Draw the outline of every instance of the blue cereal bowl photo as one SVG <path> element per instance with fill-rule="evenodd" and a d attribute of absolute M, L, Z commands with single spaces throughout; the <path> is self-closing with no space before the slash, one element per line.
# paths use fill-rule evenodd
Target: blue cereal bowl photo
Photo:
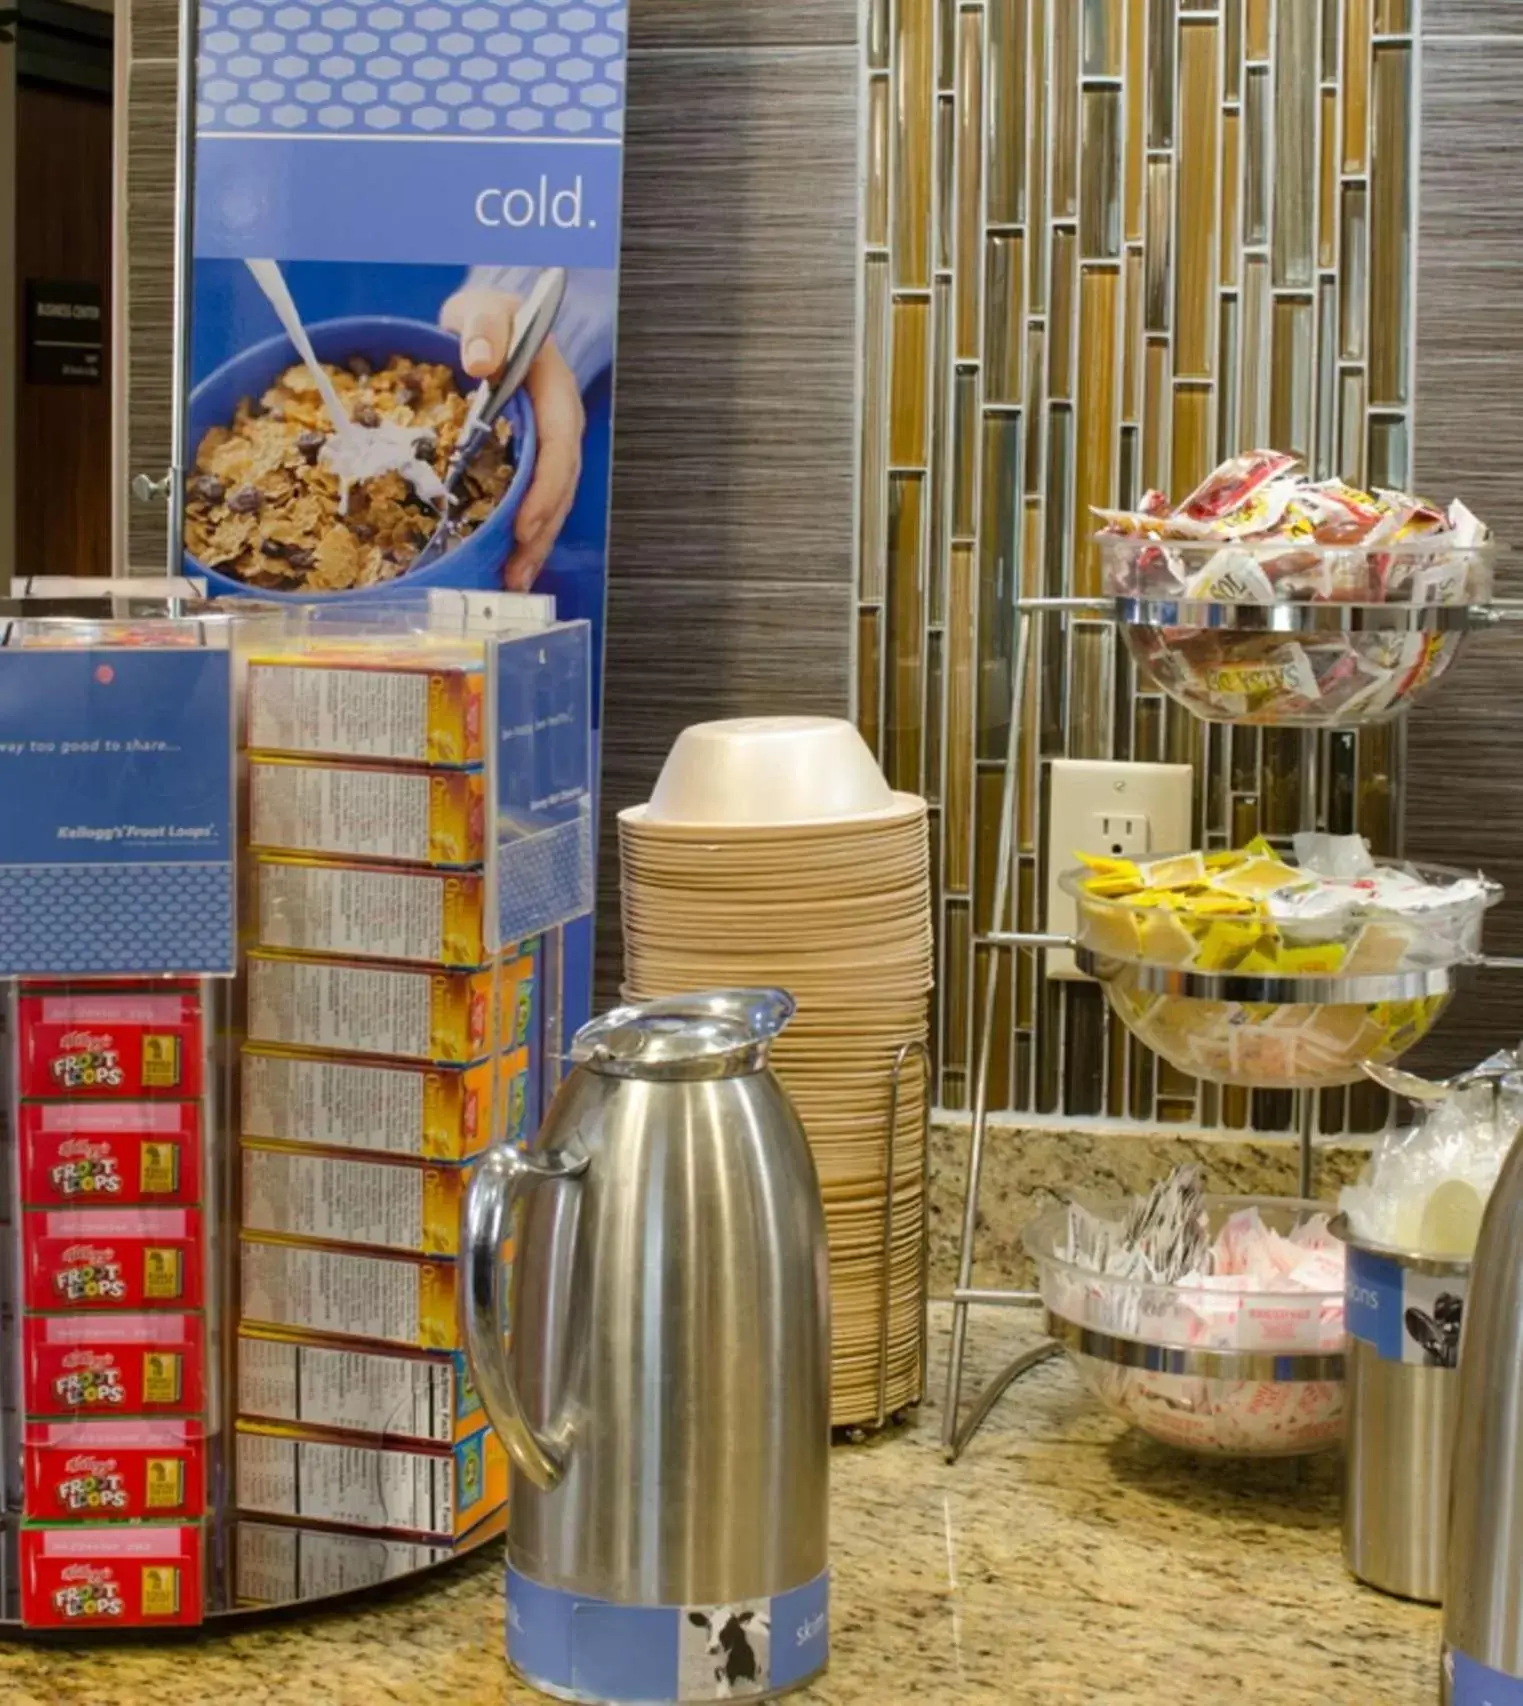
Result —
<path fill-rule="evenodd" d="M 531 480 L 537 445 L 534 415 L 525 391 L 519 390 L 503 412 L 511 428 L 517 460 L 512 479 L 495 509 L 459 544 L 420 570 L 405 569 L 395 579 L 343 590 L 271 591 L 205 565 L 188 549 L 184 553 L 185 574 L 205 579 L 210 596 L 242 595 L 292 602 L 365 598 L 405 588 L 444 587 L 500 590 L 503 568 L 513 549 L 514 521 Z M 318 361 L 340 367 L 358 355 L 380 370 L 396 356 L 450 367 L 463 396 L 470 397 L 477 384 L 460 367 L 458 338 L 427 322 L 398 317 L 353 316 L 319 322 L 306 329 Z M 245 350 L 210 373 L 191 392 L 188 411 L 189 452 L 192 458 L 208 430 L 229 426 L 241 401 L 258 397 L 300 359 L 290 338 L 281 333 Z"/>

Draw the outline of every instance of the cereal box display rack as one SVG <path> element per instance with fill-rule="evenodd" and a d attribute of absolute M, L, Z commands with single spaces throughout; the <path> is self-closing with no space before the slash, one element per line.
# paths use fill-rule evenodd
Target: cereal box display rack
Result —
<path fill-rule="evenodd" d="M 1357 834 L 1341 834 L 1325 763 L 1329 738 L 1394 720 L 1441 685 L 1471 633 L 1523 617 L 1523 603 L 1493 597 L 1496 546 L 1487 527 L 1458 500 L 1444 508 L 1403 492 L 1361 492 L 1336 479 L 1311 479 L 1292 455 L 1254 450 L 1228 460 L 1180 503 L 1150 491 L 1133 511 L 1097 512 L 1098 536 L 1083 543 L 1095 597 L 1019 598 L 992 923 L 981 944 L 1027 951 L 1041 979 L 1049 952 L 1070 953 L 1076 973 L 1097 980 L 1126 1032 L 1174 1070 L 1207 1083 L 1293 1093 L 1300 1138 L 1299 1213 L 1315 1218 L 1313 1168 L 1321 1092 L 1389 1068 L 1433 1030 L 1462 981 L 1477 967 L 1523 966 L 1482 952 L 1483 921 L 1502 891 L 1479 872 L 1378 858 Z M 1232 846 L 1217 813 L 1198 813 L 1203 845 L 1134 851 L 1121 845 L 1053 850 L 1036 889 L 1072 908 L 1073 926 L 1059 931 L 1037 909 L 1016 928 L 1014 833 L 1020 803 L 1040 797 L 1044 698 L 1079 645 L 1077 625 L 1114 624 L 1118 673 L 1200 722 L 1300 732 L 1298 834 Z M 974 1120 L 944 1417 L 944 1448 L 953 1462 L 1010 1383 L 1067 1345 L 1090 1384 L 1114 1398 L 1134 1370 L 1195 1355 L 1169 1338 L 1165 1349 L 1114 1322 L 1137 1313 L 1137 1299 L 1104 1294 L 1103 1331 L 1068 1303 L 1097 1289 L 1066 1278 L 1059 1223 L 1033 1229 L 1042 1290 L 994 1293 L 972 1287 L 993 1028 L 997 1022 L 996 955 L 980 990 L 983 1045 L 972 1093 Z M 969 1306 L 976 1301 L 1044 1306 L 1049 1340 L 1002 1370 L 964 1413 L 961 1398 Z M 1303 1346 L 1316 1376 L 1275 1394 L 1274 1405 L 1341 1392 L 1341 1356 L 1314 1331 Z M 1189 1374 L 1209 1385 L 1225 1378 L 1220 1348 Z"/>
<path fill-rule="evenodd" d="M 557 622 L 543 597 L 406 597 L 355 616 L 176 603 L 129 619 L 25 618 L 8 623 L 0 649 L 0 759 L 17 806 L 0 826 L 0 933 L 6 1121 L 0 1160 L 4 1317 L 0 1324 L 0 1621 L 26 1630 L 168 1629 L 267 1606 L 352 1592 L 449 1560 L 502 1532 L 508 1498 L 506 1458 L 469 1381 L 458 1326 L 460 1204 L 480 1153 L 537 1125 L 561 1013 L 562 927 L 592 908 L 590 630 Z"/>

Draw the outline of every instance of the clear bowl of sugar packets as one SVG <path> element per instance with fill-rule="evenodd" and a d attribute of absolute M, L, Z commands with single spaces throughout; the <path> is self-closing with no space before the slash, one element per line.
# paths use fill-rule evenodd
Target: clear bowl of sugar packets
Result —
<path fill-rule="evenodd" d="M 1360 491 L 1336 480 L 1309 482 L 1289 455 L 1255 451 L 1226 462 L 1178 507 L 1160 493 L 1149 493 L 1135 512 L 1096 512 L 1103 526 L 1098 538 L 1105 588 L 1142 678 L 1204 720 L 1271 726 L 1347 729 L 1390 719 L 1431 691 L 1450 669 L 1493 594 L 1495 549 L 1488 529 L 1458 502 L 1444 509 L 1405 493 Z"/>
<path fill-rule="evenodd" d="M 1502 890 L 1480 874 L 1373 859 L 1361 837 L 1296 836 L 1290 858 L 1260 838 L 1241 850 L 1183 854 L 1139 861 L 1090 857 L 1060 880 L 1075 905 L 1078 966 L 1103 983 L 1112 1008 L 1140 1041 L 1188 1074 L 1214 1082 L 1262 1088 L 1314 1089 L 1356 1082 L 1367 1062 L 1391 1065 L 1427 1035 L 1450 1001 L 1458 971 L 1479 959 L 1484 916 Z"/>
<path fill-rule="evenodd" d="M 1146 1198 L 1071 1203 L 1049 1211 L 1025 1230 L 1024 1245 L 1037 1266 L 1047 1325 L 1094 1396 L 1111 1412 L 1168 1446 L 1219 1457 L 1283 1457 L 1309 1454 L 1338 1444 L 1344 1428 L 1344 1249 L 1329 1229 L 1329 1206 L 1297 1199 L 1212 1197 L 1203 1192 L 1198 1169 L 1189 1166 L 1162 1182 Z"/>

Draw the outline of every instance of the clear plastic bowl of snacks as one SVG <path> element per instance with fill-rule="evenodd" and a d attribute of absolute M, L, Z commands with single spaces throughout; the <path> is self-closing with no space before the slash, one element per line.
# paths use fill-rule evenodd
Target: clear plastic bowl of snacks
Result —
<path fill-rule="evenodd" d="M 1189 1075 L 1219 1083 L 1263 1088 L 1316 1089 L 1356 1082 L 1366 1062 L 1392 1064 L 1428 1035 L 1452 997 L 1455 971 L 1479 959 L 1484 915 L 1502 891 L 1484 877 L 1443 867 L 1371 860 L 1357 838 L 1299 837 L 1320 867 L 1312 872 L 1259 841 L 1237 852 L 1175 854 L 1142 862 L 1096 859 L 1059 879 L 1075 904 L 1075 940 L 1080 967 L 1103 982 L 1111 1007 L 1141 1042 Z M 1341 867 L 1347 875 L 1323 875 L 1321 866 Z"/>
<path fill-rule="evenodd" d="M 1060 1206 L 1043 1215 L 1024 1232 L 1024 1245 L 1036 1264 L 1049 1333 L 1059 1341 L 1090 1391 L 1109 1411 L 1169 1446 L 1220 1457 L 1282 1457 L 1310 1454 L 1336 1445 L 1342 1439 L 1344 1404 L 1344 1289 L 1342 1277 L 1324 1289 L 1249 1290 L 1234 1276 L 1209 1276 L 1194 1283 L 1162 1284 L 1098 1273 L 1067 1259 L 1068 1209 Z M 1330 1206 L 1296 1199 L 1207 1197 L 1206 1212 L 1213 1236 L 1242 1210 L 1257 1209 L 1264 1223 L 1285 1236 L 1330 1213 Z"/>
<path fill-rule="evenodd" d="M 1336 990 L 1318 991 L 1318 999 L 1267 1001 L 1160 991 L 1149 987 L 1149 968 L 1132 966 L 1102 975 L 1110 1005 L 1137 1039 L 1187 1075 L 1219 1084 L 1265 1089 L 1314 1090 L 1354 1084 L 1364 1076 L 1364 1064 L 1391 1065 L 1424 1039 L 1447 1007 L 1453 991 L 1370 1001 L 1340 999 Z"/>
<path fill-rule="evenodd" d="M 1102 533 L 1099 538 L 1105 586 L 1134 662 L 1145 681 L 1206 721 L 1325 729 L 1357 727 L 1390 719 L 1427 695 L 1449 671 L 1492 595 L 1494 550 L 1489 544 L 1459 545 L 1447 534 L 1370 548 L 1283 541 L 1188 541 Z"/>

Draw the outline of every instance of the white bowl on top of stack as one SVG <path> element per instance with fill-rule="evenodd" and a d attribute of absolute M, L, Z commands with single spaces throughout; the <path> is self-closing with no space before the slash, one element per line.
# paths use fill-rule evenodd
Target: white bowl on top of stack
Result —
<path fill-rule="evenodd" d="M 894 1069 L 906 1045 L 924 1045 L 933 968 L 926 805 L 921 798 L 892 792 L 855 727 L 837 719 L 781 716 L 694 725 L 677 738 L 649 802 L 619 814 L 626 999 L 644 1000 L 707 988 L 770 985 L 790 991 L 798 1013 L 773 1050 L 773 1063 L 804 1124 L 819 1172 L 830 1244 L 833 1318 L 833 1422 L 848 1425 L 878 1420 L 880 1364 L 887 1412 L 920 1397 L 924 1231 L 923 1166 L 924 1064 L 913 1052 L 904 1061 L 893 1149 L 892 1222 L 888 1223 L 888 1131 Z M 889 1237 L 887 1357 L 881 1359 L 885 1234 Z"/>

